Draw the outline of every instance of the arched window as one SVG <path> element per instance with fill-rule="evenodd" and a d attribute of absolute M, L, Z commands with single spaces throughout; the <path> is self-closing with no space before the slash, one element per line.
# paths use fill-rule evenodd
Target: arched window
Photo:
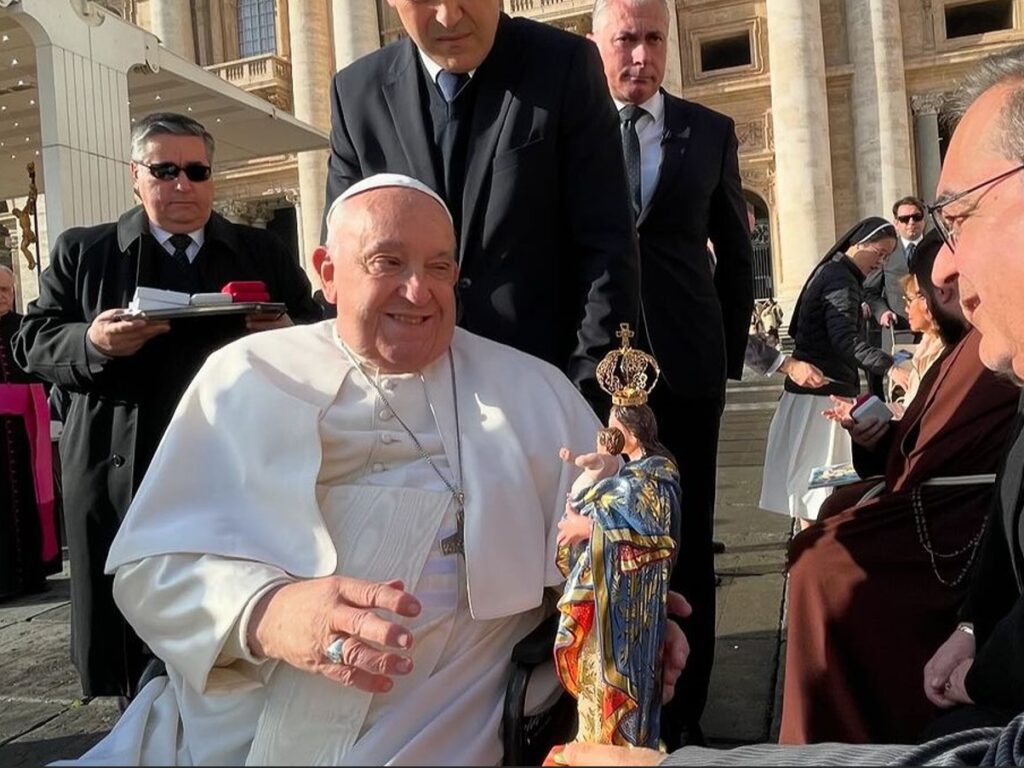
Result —
<path fill-rule="evenodd" d="M 243 58 L 276 52 L 276 18 L 275 0 L 238 0 L 238 11 L 239 55 Z"/>

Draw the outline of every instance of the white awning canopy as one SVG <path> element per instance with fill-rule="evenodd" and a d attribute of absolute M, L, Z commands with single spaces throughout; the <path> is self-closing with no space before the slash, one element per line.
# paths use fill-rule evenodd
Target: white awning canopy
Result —
<path fill-rule="evenodd" d="M 46 194 L 47 231 L 112 219 L 132 204 L 127 168 L 130 121 L 155 111 L 182 112 L 204 124 L 216 140 L 215 171 L 229 164 L 268 156 L 327 148 L 326 135 L 266 101 L 239 88 L 164 48 L 155 36 L 86 0 L 0 0 L 0 200 L 26 196 L 30 187 L 25 164 L 35 162 L 38 190 Z"/>

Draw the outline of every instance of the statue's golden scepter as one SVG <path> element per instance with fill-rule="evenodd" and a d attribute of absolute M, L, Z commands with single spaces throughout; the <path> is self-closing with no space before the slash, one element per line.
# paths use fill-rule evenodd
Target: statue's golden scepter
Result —
<path fill-rule="evenodd" d="M 30 270 L 36 270 L 39 278 L 38 250 L 39 246 L 38 239 L 35 233 L 38 231 L 38 215 L 36 203 L 38 192 L 35 177 L 35 167 L 34 162 L 30 162 L 26 165 L 29 178 L 29 191 L 26 203 L 23 209 L 16 208 L 12 210 L 13 215 L 17 218 L 20 226 L 20 249 Z M 34 257 L 30 247 L 34 243 L 36 247 L 36 254 Z"/>

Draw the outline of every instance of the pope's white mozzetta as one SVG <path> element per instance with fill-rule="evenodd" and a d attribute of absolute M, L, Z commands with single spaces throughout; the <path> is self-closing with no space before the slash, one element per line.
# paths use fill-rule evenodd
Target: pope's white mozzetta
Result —
<path fill-rule="evenodd" d="M 557 526 L 576 468 L 557 459 L 560 446 L 586 451 L 599 424 L 586 402 L 558 370 L 535 358 L 457 329 L 451 344 L 458 404 L 452 402 L 451 368 L 446 354 L 417 373 L 383 376 L 364 363 L 365 378 L 338 346 L 329 322 L 248 337 L 213 354 L 184 397 L 113 546 L 108 561 L 119 606 L 155 653 L 167 662 L 170 676 L 146 687 L 111 735 L 84 757 L 81 764 L 268 764 L 385 764 L 394 763 L 495 764 L 500 761 L 499 715 L 512 645 L 531 630 L 548 611 L 544 590 L 563 581 L 554 564 Z M 400 578 L 424 606 L 420 617 L 402 620 L 414 634 L 413 671 L 386 694 L 367 693 L 281 663 L 256 660 L 245 645 L 249 611 L 267 590 L 284 582 L 336 574 L 378 581 Z M 465 556 L 443 556 L 439 543 L 455 529 L 455 502 L 383 404 L 368 377 L 374 378 L 447 477 L 458 466 L 455 407 L 459 412 L 465 497 Z"/>

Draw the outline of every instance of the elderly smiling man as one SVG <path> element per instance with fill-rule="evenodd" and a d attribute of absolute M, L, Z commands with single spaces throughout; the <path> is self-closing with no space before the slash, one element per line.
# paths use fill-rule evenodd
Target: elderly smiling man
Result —
<path fill-rule="evenodd" d="M 147 685 L 108 738 L 84 757 L 83 762 L 210 764 L 496 764 L 502 757 L 498 726 L 512 649 L 551 609 L 544 590 L 562 582 L 554 561 L 557 526 L 574 473 L 558 456 L 559 446 L 587 449 L 600 423 L 564 374 L 540 360 L 455 328 L 455 239 L 448 211 L 433 191 L 409 177 L 382 174 L 353 185 L 332 206 L 328 243 L 313 254 L 329 300 L 339 300 L 337 321 L 250 337 L 213 355 L 188 390 L 110 553 L 116 601 L 142 637 L 167 664 L 169 677 Z M 681 633 L 670 642 L 665 683 L 674 684 L 686 657 Z"/>

